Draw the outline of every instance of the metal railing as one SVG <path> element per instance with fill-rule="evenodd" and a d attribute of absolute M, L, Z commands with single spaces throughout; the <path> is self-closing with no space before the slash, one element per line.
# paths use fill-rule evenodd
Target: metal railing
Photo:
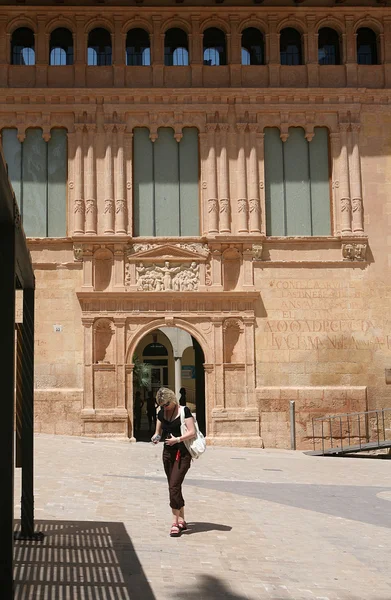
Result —
<path fill-rule="evenodd" d="M 323 455 L 328 450 L 337 449 L 342 452 L 350 449 L 361 450 L 371 449 L 368 446 L 375 448 L 384 445 L 387 441 L 391 441 L 391 408 L 385 408 L 359 412 L 337 414 L 314 418 L 312 420 L 313 443 L 314 451 L 316 451 L 316 440 L 320 439 L 321 447 Z M 315 432 L 317 422 L 322 430 L 317 436 Z M 328 439 L 329 447 L 325 447 Z M 389 432 L 388 438 L 386 432 Z"/>

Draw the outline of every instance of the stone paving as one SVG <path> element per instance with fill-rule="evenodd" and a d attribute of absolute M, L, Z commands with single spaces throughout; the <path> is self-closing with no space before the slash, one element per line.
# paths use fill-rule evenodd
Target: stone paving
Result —
<path fill-rule="evenodd" d="M 333 458 L 311 457 L 300 452 L 210 447 L 205 455 L 193 463 L 185 482 L 186 515 L 191 528 L 178 539 L 167 536 L 171 522 L 166 482 L 161 462 L 161 445 L 45 435 L 36 436 L 36 477 L 35 500 L 37 527 L 46 533 L 43 543 L 17 542 L 15 546 L 15 599 L 20 600 L 334 600 L 391 600 L 390 541 L 391 515 L 391 461 L 372 458 Z M 20 475 L 17 471 L 16 500 L 20 497 Z M 16 506 L 15 517 L 20 517 L 20 506 Z"/>

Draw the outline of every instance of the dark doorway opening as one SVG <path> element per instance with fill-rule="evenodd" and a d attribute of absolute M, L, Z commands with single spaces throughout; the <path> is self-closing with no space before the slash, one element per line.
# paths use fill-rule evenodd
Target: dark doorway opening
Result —
<path fill-rule="evenodd" d="M 200 345 L 196 339 L 192 337 L 193 346 L 195 353 L 195 388 L 196 410 L 196 416 L 199 428 L 204 435 L 206 435 L 206 422 L 205 399 L 205 377 L 204 364 L 205 360 L 204 353 Z"/>

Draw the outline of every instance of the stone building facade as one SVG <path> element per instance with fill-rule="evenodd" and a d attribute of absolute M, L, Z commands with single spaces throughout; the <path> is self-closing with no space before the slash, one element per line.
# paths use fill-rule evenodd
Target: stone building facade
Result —
<path fill-rule="evenodd" d="M 0 7 L 0 128 L 11 179 L 22 208 L 37 280 L 36 431 L 133 438 L 133 355 L 144 337 L 161 328 L 177 327 L 196 339 L 204 354 L 206 431 L 210 444 L 289 447 L 289 400 L 296 400 L 298 448 L 312 446 L 312 416 L 391 406 L 384 373 L 391 364 L 391 334 L 388 317 L 391 201 L 391 9 L 374 2 L 307 2 L 165 3 L 158 7 L 147 1 L 132 5 L 9 5 Z M 244 45 L 245 30 L 258 30 L 258 41 Z M 68 42 L 52 42 L 59 29 L 68 31 Z M 166 41 L 174 29 L 183 33 L 178 43 Z"/>

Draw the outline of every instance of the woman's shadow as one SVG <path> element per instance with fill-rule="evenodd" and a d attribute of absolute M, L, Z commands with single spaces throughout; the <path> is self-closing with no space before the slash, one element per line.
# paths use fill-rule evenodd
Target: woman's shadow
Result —
<path fill-rule="evenodd" d="M 195 533 L 203 533 L 209 531 L 231 531 L 233 527 L 214 523 L 204 522 L 188 522 L 187 525 L 188 529 L 183 532 L 183 535 L 189 535 Z"/>

